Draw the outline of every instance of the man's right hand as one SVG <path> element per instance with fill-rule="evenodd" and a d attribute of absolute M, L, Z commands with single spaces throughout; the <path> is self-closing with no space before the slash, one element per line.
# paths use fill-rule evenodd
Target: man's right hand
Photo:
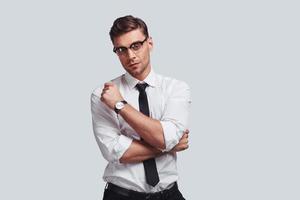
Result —
<path fill-rule="evenodd" d="M 189 147 L 188 142 L 188 138 L 189 130 L 187 130 L 189 129 L 185 130 L 183 135 L 179 142 L 170 152 L 170 153 L 175 154 L 177 154 L 175 153 L 181 151 L 185 150 Z"/>

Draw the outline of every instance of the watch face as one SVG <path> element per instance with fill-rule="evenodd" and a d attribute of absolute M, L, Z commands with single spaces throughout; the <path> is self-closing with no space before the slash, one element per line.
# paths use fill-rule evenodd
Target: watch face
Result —
<path fill-rule="evenodd" d="M 117 102 L 116 105 L 117 110 L 118 109 L 122 109 L 124 107 L 124 103 L 122 102 Z"/>

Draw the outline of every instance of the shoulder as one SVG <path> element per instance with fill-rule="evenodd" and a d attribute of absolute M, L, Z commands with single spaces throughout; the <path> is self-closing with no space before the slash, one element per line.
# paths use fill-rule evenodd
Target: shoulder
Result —
<path fill-rule="evenodd" d="M 157 84 L 158 84 L 162 93 L 169 99 L 178 99 L 190 101 L 191 97 L 191 91 L 189 85 L 184 81 L 169 77 L 160 75 L 158 74 L 156 77 Z"/>
<path fill-rule="evenodd" d="M 156 79 L 158 83 L 162 89 L 162 90 L 170 92 L 180 91 L 185 90 L 190 90 L 190 88 L 188 84 L 184 81 L 169 77 L 158 74 L 156 75 Z"/>
<path fill-rule="evenodd" d="M 102 90 L 104 86 L 104 83 L 106 82 L 103 82 L 99 84 L 96 88 L 92 90 L 92 96 L 95 96 L 100 97 L 102 92 Z M 114 83 L 119 87 L 124 84 L 124 74 L 121 75 L 111 80 L 110 81 Z M 107 82 L 109 82 L 108 80 Z"/>

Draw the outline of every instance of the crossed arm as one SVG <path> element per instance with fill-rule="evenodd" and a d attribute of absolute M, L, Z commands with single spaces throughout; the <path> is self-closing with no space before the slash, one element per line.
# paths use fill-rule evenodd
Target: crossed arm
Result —
<path fill-rule="evenodd" d="M 140 162 L 147 159 L 159 156 L 164 153 L 160 150 L 165 148 L 165 144 L 162 127 L 159 121 L 151 118 L 145 115 L 138 111 L 130 105 L 126 104 L 125 106 L 119 113 L 128 124 L 137 132 L 138 132 L 141 137 L 146 142 L 134 140 L 128 149 L 123 155 L 119 161 L 123 163 L 136 162 Z M 175 153 L 175 152 L 184 150 L 188 148 L 188 129 L 183 136 L 180 141 L 171 151 L 171 153 Z"/>
<path fill-rule="evenodd" d="M 179 142 L 171 151 L 167 152 L 163 152 L 160 150 L 151 146 L 148 144 L 142 141 L 137 140 L 133 140 L 133 141 L 130 146 L 123 155 L 120 159 L 121 164 L 122 163 L 128 163 L 141 162 L 150 158 L 156 157 L 166 153 L 170 153 L 175 154 L 180 151 L 186 150 L 188 147 L 188 130 L 187 130 L 180 140 Z"/>
<path fill-rule="evenodd" d="M 125 106 L 119 113 L 128 124 L 139 134 L 143 141 L 131 139 L 132 140 L 126 149 L 126 150 L 119 158 L 120 163 L 127 163 L 140 162 L 150 158 L 159 156 L 166 153 L 175 153 L 184 150 L 188 148 L 188 129 L 184 132 L 182 137 L 176 145 L 173 145 L 173 148 L 168 150 L 170 152 L 161 152 L 166 147 L 164 135 L 163 128 L 160 121 L 156 120 L 144 115 L 127 103 Z M 112 83 L 106 83 L 103 88 L 100 100 L 109 108 L 113 110 L 116 102 L 123 99 L 116 85 Z M 107 145 L 109 149 L 111 145 Z M 100 119 L 104 121 L 104 118 Z"/>

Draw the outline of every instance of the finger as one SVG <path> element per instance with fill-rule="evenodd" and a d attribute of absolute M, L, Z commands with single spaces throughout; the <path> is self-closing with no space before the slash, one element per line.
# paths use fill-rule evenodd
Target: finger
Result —
<path fill-rule="evenodd" d="M 189 129 L 186 129 L 185 132 L 186 133 L 188 134 L 189 133 Z"/>
<path fill-rule="evenodd" d="M 109 92 L 109 90 L 105 89 L 107 90 L 103 90 L 101 94 L 101 95 L 105 95 L 104 94 Z"/>
<path fill-rule="evenodd" d="M 181 146 L 181 149 L 184 150 L 188 148 L 190 146 L 187 144 L 185 144 Z"/>
<path fill-rule="evenodd" d="M 104 87 L 107 87 L 114 86 L 114 83 L 112 82 L 106 82 L 104 85 Z"/>
<path fill-rule="evenodd" d="M 102 88 L 107 90 L 112 86 L 105 85 L 104 84 L 104 88 Z"/>
<path fill-rule="evenodd" d="M 107 94 L 108 90 L 104 90 L 103 88 L 101 95 L 102 97 L 106 92 Z"/>
<path fill-rule="evenodd" d="M 182 140 L 182 138 L 186 138 L 187 134 L 185 133 L 184 133 L 181 138 Z"/>
<path fill-rule="evenodd" d="M 182 144 L 184 144 L 188 142 L 189 141 L 185 138 L 184 138 L 179 142 Z"/>

